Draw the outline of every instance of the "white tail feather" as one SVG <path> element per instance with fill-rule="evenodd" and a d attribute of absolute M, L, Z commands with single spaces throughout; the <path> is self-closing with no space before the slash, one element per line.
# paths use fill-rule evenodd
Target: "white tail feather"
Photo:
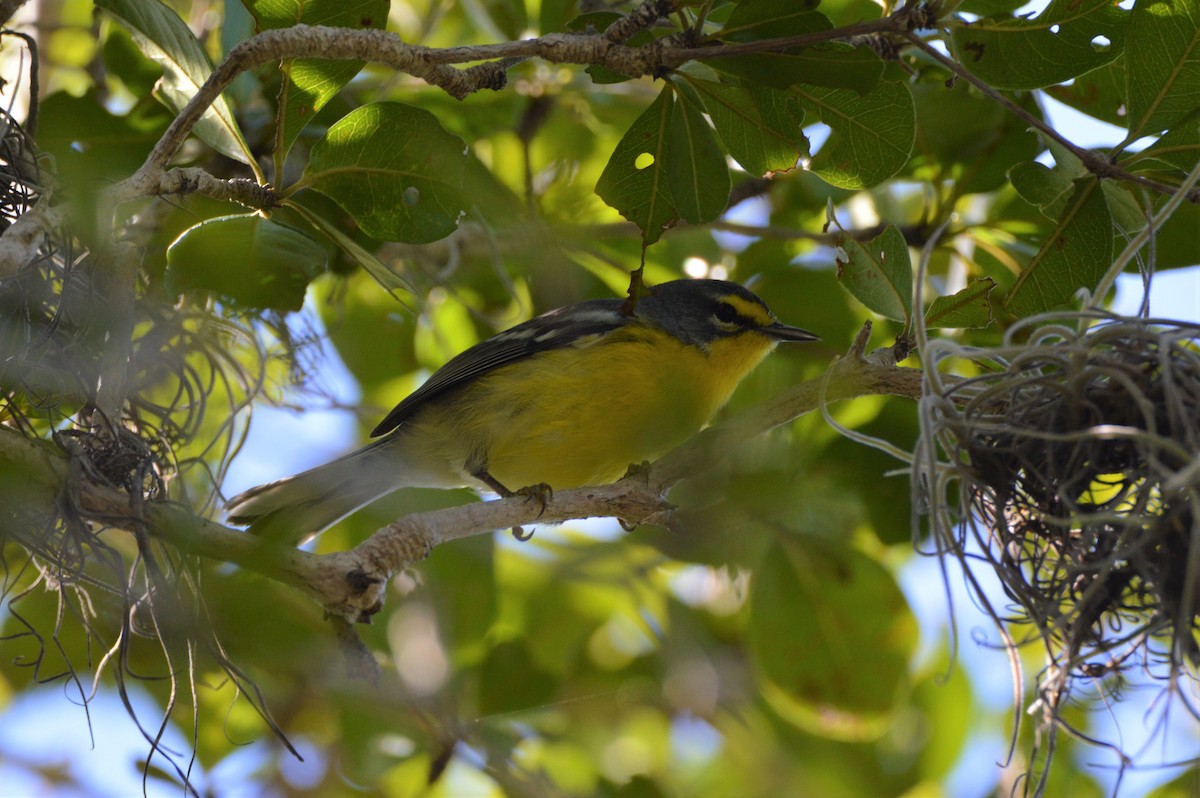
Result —
<path fill-rule="evenodd" d="M 395 436 L 389 436 L 331 462 L 288 478 L 253 488 L 231 499 L 227 504 L 229 523 L 250 525 L 248 531 L 283 543 L 298 544 L 319 533 L 366 505 L 392 491 L 409 484 L 403 454 Z"/>

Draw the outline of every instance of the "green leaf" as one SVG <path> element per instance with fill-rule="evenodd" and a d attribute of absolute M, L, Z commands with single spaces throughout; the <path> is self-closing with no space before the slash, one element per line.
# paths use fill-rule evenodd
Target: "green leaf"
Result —
<path fill-rule="evenodd" d="M 1010 181 L 1019 194 L 1030 203 L 1040 208 L 1043 216 L 1055 222 L 1059 219 L 1076 189 L 1076 180 L 1091 178 L 1091 173 L 1082 161 L 1058 142 L 1050 141 L 1047 146 L 1057 165 L 1052 169 L 1036 162 L 1024 162 L 1016 165 L 1010 172 Z M 1104 180 L 1101 185 L 1112 220 L 1118 229 L 1129 235 L 1141 230 L 1147 222 L 1147 214 L 1135 197 L 1132 184 L 1109 180 Z"/>
<path fill-rule="evenodd" d="M 1156 234 L 1155 243 L 1155 265 L 1158 270 L 1192 266 L 1200 263 L 1200 235 L 1196 235 L 1200 227 L 1200 206 L 1190 203 L 1183 203 L 1171 216 Z"/>
<path fill-rule="evenodd" d="M 844 89 L 825 89 L 813 86 L 796 86 L 792 90 L 807 109 L 814 111 L 831 130 L 831 135 L 809 164 L 809 170 L 835 186 L 853 189 L 869 188 L 896 174 L 907 163 L 915 141 L 915 114 L 912 96 L 905 84 L 883 81 L 865 97 Z"/>
<path fill-rule="evenodd" d="M 833 26 L 828 18 L 815 10 L 819 3 L 808 0 L 781 3 L 776 0 L 746 0 L 736 4 L 719 33 L 721 41 L 746 42 L 831 30 Z"/>
<path fill-rule="evenodd" d="M 162 70 L 143 53 L 128 30 L 115 22 L 111 22 L 102 27 L 103 35 L 102 45 L 103 61 L 108 78 L 118 78 L 134 97 L 148 97 L 153 93 L 155 83 L 162 77 Z"/>
<path fill-rule="evenodd" d="M 1074 192 L 1065 205 L 1054 229 L 1022 271 L 1009 293 L 1005 303 L 1006 309 L 1019 316 L 1026 316 L 1045 311 L 1069 302 L 1080 288 L 1093 289 L 1112 263 L 1114 233 L 1112 219 L 1104 194 L 1095 178 L 1080 178 L 1074 182 Z"/>
<path fill-rule="evenodd" d="M 1110 0 L 1053 0 L 1036 18 L 986 19 L 952 30 L 952 45 L 960 63 L 997 88 L 1020 90 L 1039 88 L 1063 82 L 1109 63 L 1122 52 L 1129 14 Z"/>
<path fill-rule="evenodd" d="M 916 178 L 937 183 L 953 178 L 957 192 L 966 194 L 992 191 L 1007 183 L 1006 170 L 1015 163 L 1035 158 L 1040 150 L 1037 136 L 1030 131 L 1027 123 L 978 92 L 965 81 L 956 81 L 947 87 L 943 73 L 932 73 L 925 79 L 909 83 L 915 106 L 917 130 L 914 156 L 909 167 Z M 1037 104 L 1027 97 L 1019 100 L 1026 111 L 1041 116 Z"/>
<path fill-rule="evenodd" d="M 701 97 L 719 136 L 731 155 L 747 172 L 761 177 L 773 173 L 789 171 L 795 167 L 800 156 L 808 151 L 808 142 L 802 131 L 804 112 L 792 94 L 765 87 L 740 87 L 687 76 L 688 81 Z"/>
<path fill-rule="evenodd" d="M 1076 187 L 1072 180 L 1061 172 L 1034 161 L 1026 161 L 1014 165 L 1009 171 L 1008 176 L 1013 187 L 1023 199 L 1040 209 L 1048 219 L 1057 220 L 1075 192 Z"/>
<path fill-rule="evenodd" d="M 158 94 L 167 105 L 177 112 L 183 108 L 212 73 L 213 67 L 203 48 L 177 14 L 157 0 L 96 0 L 96 5 L 114 15 L 129 29 L 140 49 L 163 68 L 163 78 L 158 85 Z M 219 96 L 195 126 L 192 132 L 220 153 L 246 164 L 253 165 L 253 156 L 225 100 Z"/>
<path fill-rule="evenodd" d="M 283 78 L 278 99 L 276 139 L 274 157 L 277 175 L 281 175 L 283 161 L 298 135 L 327 102 L 360 71 L 365 62 L 315 59 L 284 59 L 280 65 Z M 259 31 L 289 27 L 299 24 L 364 29 L 383 29 L 386 24 L 389 6 L 388 0 L 243 0 L 255 20 Z"/>
<path fill-rule="evenodd" d="M 996 285 L 995 281 L 988 277 L 972 279 L 965 288 L 950 296 L 937 297 L 931 304 L 925 314 L 925 323 L 928 328 L 985 328 L 992 320 L 991 306 L 988 299 L 989 295 Z"/>
<path fill-rule="evenodd" d="M 881 234 L 865 243 L 845 234 L 839 242 L 838 276 L 843 285 L 869 309 L 887 318 L 907 323 L 911 319 L 913 280 L 911 260 L 904 237 L 894 225 L 889 225 Z M 845 254 L 845 261 L 839 256 Z"/>
<path fill-rule="evenodd" d="M 475 12 L 473 7 L 467 6 L 468 13 L 477 21 L 477 26 L 482 29 L 493 28 L 497 29 L 502 37 L 509 40 L 518 40 L 529 27 L 529 18 L 525 0 L 481 0 L 478 7 L 487 17 L 487 21 L 480 20 L 481 13 Z"/>
<path fill-rule="evenodd" d="M 971 681 L 966 668 L 955 665 L 951 654 L 941 648 L 925 668 L 929 673 L 914 686 L 913 707 L 927 719 L 922 727 L 921 746 L 918 758 L 919 771 L 928 783 L 944 783 L 951 772 L 962 760 L 962 753 L 980 715 Z"/>
<path fill-rule="evenodd" d="M 326 252 L 320 245 L 299 231 L 254 214 L 221 217 L 207 220 L 188 229 L 173 242 L 167 251 L 166 290 L 177 295 L 192 289 L 210 290 L 244 308 L 263 310 L 297 311 L 302 307 L 308 283 L 326 269 Z"/>
<path fill-rule="evenodd" d="M 1104 180 L 1101 185 L 1116 230 L 1125 235 L 1131 235 L 1143 229 L 1148 222 L 1148 214 L 1141 204 L 1141 198 L 1144 196 L 1133 183 L 1124 181 Z"/>
<path fill-rule="evenodd" d="M 670 192 L 666 168 L 668 142 L 673 106 L 671 88 L 664 88 L 657 98 L 634 122 L 619 142 L 597 182 L 596 192 L 603 200 L 642 230 L 644 244 L 651 244 L 659 239 L 663 231 L 674 224 L 680 217 Z"/>
<path fill-rule="evenodd" d="M 287 206 L 296 212 L 316 230 L 324 235 L 356 262 L 383 288 L 400 301 L 416 305 L 415 292 L 410 283 L 401 275 L 389 268 L 372 253 L 360 245 L 334 223 L 319 213 L 295 201 L 288 201 Z M 403 295 L 396 294 L 403 291 Z"/>
<path fill-rule="evenodd" d="M 668 183 L 675 206 L 682 218 L 692 224 L 700 224 L 713 220 L 725 210 L 728 203 L 731 182 L 725 158 L 708 123 L 697 105 L 679 93 L 670 120 L 666 161 Z"/>
<path fill-rule="evenodd" d="M 1130 158 L 1127 166 L 1136 163 L 1141 165 L 1144 160 L 1154 159 L 1186 173 L 1200 161 L 1200 109 L 1194 115 L 1175 125 L 1172 129 L 1140 153 Z"/>
<path fill-rule="evenodd" d="M 1128 62 L 1128 107 L 1130 137 L 1156 133 L 1172 126 L 1195 111 L 1200 103 L 1200 3 L 1177 0 L 1137 0 L 1129 24 L 1129 52 L 1137 55 Z"/>
<path fill-rule="evenodd" d="M 297 188 L 307 185 L 331 198 L 350 214 L 367 234 L 380 240 L 426 243 L 440 239 L 453 232 L 468 203 L 461 190 L 466 161 L 464 141 L 446 131 L 431 113 L 409 105 L 388 102 L 371 104 L 358 108 L 334 124 L 312 151 L 310 161 Z"/>
<path fill-rule="evenodd" d="M 854 47 L 838 41 L 804 47 L 797 47 L 781 53 L 767 53 L 715 58 L 704 61 L 712 68 L 740 77 L 756 85 L 783 88 L 799 83 L 853 90 L 862 95 L 873 90 L 883 74 L 884 63 L 870 47 Z M 722 42 L 745 42 L 822 32 L 834 28 L 829 18 L 814 10 L 816 2 L 795 2 L 781 3 L 776 0 L 750 0 L 737 4 L 718 35 Z"/>
<path fill-rule="evenodd" d="M 57 177 L 67 186 L 78 191 L 73 197 L 78 200 L 98 192 L 103 186 L 127 177 L 139 168 L 170 122 L 170 115 L 160 104 L 151 101 L 121 116 L 113 115 L 106 109 L 94 89 L 77 98 L 63 92 L 54 93 L 42 101 L 40 109 L 38 145 L 42 151 L 53 155 Z"/>
<path fill-rule="evenodd" d="M 885 730 L 899 690 L 907 679 L 907 660 L 916 640 L 916 624 L 894 579 L 883 566 L 854 549 L 825 549 L 787 541 L 773 546 L 755 569 L 750 589 L 748 635 L 762 692 L 772 708 L 786 720 L 814 734 L 842 739 L 859 740 L 875 738 Z M 871 641 L 870 656 L 864 656 L 860 642 Z"/>
<path fill-rule="evenodd" d="M 1099 120 L 1124 128 L 1128 121 L 1128 111 L 1126 103 L 1127 77 L 1126 73 L 1127 51 L 1109 63 L 1075 78 L 1070 85 L 1051 86 L 1045 89 L 1046 93 L 1070 107 Z"/>
<path fill-rule="evenodd" d="M 998 16 L 1002 14 L 1009 14 L 1028 4 L 1026 0 L 965 0 L 957 7 L 961 11 L 978 16 Z"/>
<path fill-rule="evenodd" d="M 850 47 L 839 42 L 796 49 L 786 53 L 766 53 L 727 57 L 715 57 L 705 61 L 709 66 L 757 85 L 785 88 L 798 84 L 803 84 L 851 90 L 858 94 L 866 94 L 874 89 L 882 77 L 884 64 L 875 52 L 866 47 Z"/>
<path fill-rule="evenodd" d="M 480 670 L 480 712 L 490 716 L 525 711 L 544 706 L 553 701 L 557 688 L 554 675 L 541 670 L 521 641 L 515 640 L 498 643 L 490 648 Z"/>

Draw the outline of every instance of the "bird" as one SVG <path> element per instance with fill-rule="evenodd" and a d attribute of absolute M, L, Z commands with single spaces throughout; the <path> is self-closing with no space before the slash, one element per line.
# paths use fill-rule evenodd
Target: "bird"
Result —
<path fill-rule="evenodd" d="M 634 298 L 591 299 L 555 309 L 499 333 L 454 356 L 387 414 L 370 435 L 377 440 L 329 463 L 241 493 L 227 502 L 228 521 L 280 543 L 298 545 L 381 497 L 403 487 L 452 488 L 471 487 L 505 496 L 534 487 L 551 490 L 614 483 L 632 466 L 656 459 L 698 432 L 729 399 L 737 386 L 780 342 L 818 341 L 817 334 L 780 322 L 763 300 L 742 285 L 725 280 L 684 278 L 645 288 Z"/>

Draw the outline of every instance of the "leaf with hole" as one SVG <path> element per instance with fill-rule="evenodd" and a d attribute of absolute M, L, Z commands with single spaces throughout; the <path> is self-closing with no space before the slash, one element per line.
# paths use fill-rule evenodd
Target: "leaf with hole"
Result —
<path fill-rule="evenodd" d="M 1062 83 L 1111 62 L 1123 52 L 1129 14 L 1110 0 L 1054 0 L 1035 17 L 988 18 L 954 28 L 951 41 L 959 61 L 970 71 L 997 88 L 1016 90 L 1034 89 Z"/>
<path fill-rule="evenodd" d="M 671 194 L 666 167 L 666 162 L 673 111 L 673 91 L 666 86 L 656 99 L 633 123 L 619 142 L 597 182 L 596 192 L 603 200 L 642 230 L 644 244 L 651 244 L 659 239 L 663 231 L 674 224 L 680 217 Z"/>
<path fill-rule="evenodd" d="M 1076 77 L 1068 84 L 1052 86 L 1045 89 L 1048 95 L 1082 113 L 1105 122 L 1124 128 L 1128 123 L 1126 63 L 1130 53 L 1128 41 L 1126 51 L 1107 64 Z"/>
<path fill-rule="evenodd" d="M 911 260 L 904 237 L 894 225 L 890 225 L 875 238 L 864 242 L 845 234 L 839 242 L 841 252 L 845 254 L 845 261 L 839 255 L 838 276 L 843 285 L 869 309 L 887 318 L 907 323 L 911 317 L 913 282 Z"/>

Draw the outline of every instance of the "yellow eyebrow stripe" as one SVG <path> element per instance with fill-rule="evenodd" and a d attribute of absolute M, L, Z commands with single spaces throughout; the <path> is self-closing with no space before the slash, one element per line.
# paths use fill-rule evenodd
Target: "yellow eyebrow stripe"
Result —
<path fill-rule="evenodd" d="M 750 301 L 738 295 L 728 294 L 721 300 L 733 306 L 740 316 L 753 321 L 760 326 L 767 326 L 776 320 L 765 307 L 760 304 Z"/>

